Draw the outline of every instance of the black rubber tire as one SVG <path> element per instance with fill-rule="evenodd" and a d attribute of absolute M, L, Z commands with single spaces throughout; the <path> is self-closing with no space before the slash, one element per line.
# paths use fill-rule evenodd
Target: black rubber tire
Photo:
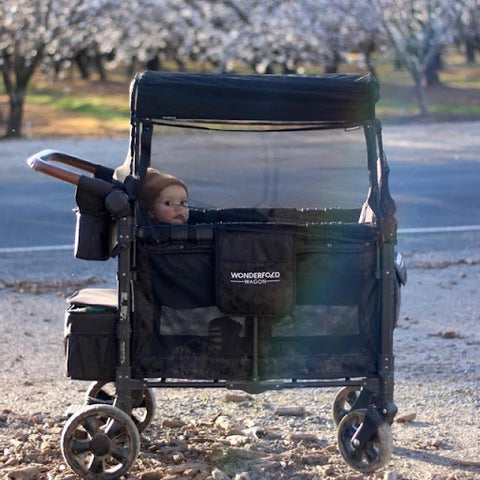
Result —
<path fill-rule="evenodd" d="M 135 391 L 132 396 L 132 410 L 131 417 L 141 434 L 146 429 L 153 419 L 156 411 L 156 404 L 154 394 L 152 389 L 145 389 L 141 391 Z M 114 382 L 102 381 L 98 381 L 90 384 L 86 393 L 86 398 L 87 404 L 94 404 L 97 398 L 101 404 L 108 404 L 113 405 L 116 397 L 115 386 Z"/>
<path fill-rule="evenodd" d="M 140 451 L 140 435 L 131 417 L 118 408 L 108 405 L 92 405 L 86 407 L 80 412 L 72 416 L 65 425 L 61 439 L 61 449 L 63 457 L 73 471 L 86 480 L 113 480 L 125 475 L 134 463 Z"/>
<path fill-rule="evenodd" d="M 345 386 L 340 389 L 337 394 L 334 400 L 332 408 L 333 418 L 337 426 L 343 417 L 352 410 L 354 404 L 358 398 L 360 394 L 360 387 L 356 386 Z"/>
<path fill-rule="evenodd" d="M 393 451 L 393 438 L 391 425 L 385 422 L 379 425 L 376 432 L 363 449 L 355 448 L 352 444 L 351 440 L 365 418 L 366 413 L 366 409 L 358 409 L 350 412 L 343 417 L 338 427 L 338 445 L 341 455 L 352 468 L 363 473 L 371 473 L 387 465 L 391 458 Z"/>

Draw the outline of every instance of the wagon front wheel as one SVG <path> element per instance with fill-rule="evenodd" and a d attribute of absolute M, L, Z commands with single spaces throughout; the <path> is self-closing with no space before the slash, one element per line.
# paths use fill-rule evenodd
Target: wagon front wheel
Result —
<path fill-rule="evenodd" d="M 131 416 L 139 432 L 142 433 L 152 421 L 154 417 L 156 409 L 156 404 L 154 395 L 152 389 L 134 390 L 132 393 L 132 409 Z M 115 382 L 98 381 L 92 383 L 88 388 L 86 394 L 87 404 L 108 404 L 113 405 L 116 398 Z"/>
<path fill-rule="evenodd" d="M 333 404 L 333 415 L 336 425 L 338 425 L 343 417 L 352 410 L 354 406 L 360 395 L 360 387 L 356 386 L 347 386 L 340 389 L 335 398 Z"/>
<path fill-rule="evenodd" d="M 87 480 L 114 480 L 127 473 L 135 461 L 140 451 L 140 439 L 138 431 L 131 417 L 118 408 L 107 405 L 91 405 L 70 418 L 63 429 L 61 441 L 61 448 L 64 459 L 76 474 Z"/>
<path fill-rule="evenodd" d="M 390 460 L 393 450 L 393 439 L 391 427 L 388 423 L 381 423 L 372 437 L 363 448 L 355 447 L 352 442 L 352 438 L 363 423 L 366 413 L 366 409 L 360 409 L 349 412 L 345 415 L 340 422 L 338 428 L 338 445 L 341 455 L 351 467 L 360 472 L 367 473 L 375 471 L 385 466 Z"/>

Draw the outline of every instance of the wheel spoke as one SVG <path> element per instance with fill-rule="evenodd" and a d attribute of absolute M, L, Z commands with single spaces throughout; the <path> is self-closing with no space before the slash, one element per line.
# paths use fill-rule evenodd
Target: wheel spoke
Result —
<path fill-rule="evenodd" d="M 368 463 L 373 463 L 371 462 L 375 461 L 378 456 L 378 452 L 376 448 L 375 448 L 373 444 L 372 446 L 366 447 L 364 451 L 365 455 L 367 459 Z"/>
<path fill-rule="evenodd" d="M 104 467 L 104 461 L 102 457 L 98 456 L 94 456 L 89 466 L 88 470 L 93 473 L 100 473 L 104 472 L 105 468 Z"/>
<path fill-rule="evenodd" d="M 128 449 L 117 446 L 116 446 L 111 449 L 110 454 L 117 461 L 122 464 L 128 459 Z"/>
<path fill-rule="evenodd" d="M 115 420 L 110 420 L 112 421 L 109 421 L 107 426 L 105 430 L 105 432 L 110 439 L 112 440 L 120 436 L 125 434 L 124 427 L 121 422 L 119 422 Z"/>
<path fill-rule="evenodd" d="M 73 454 L 81 454 L 90 451 L 90 442 L 87 440 L 83 440 L 73 439 L 70 444 L 70 448 Z"/>
<path fill-rule="evenodd" d="M 91 416 L 83 419 L 81 423 L 82 425 L 88 433 L 92 436 L 96 433 L 97 433 L 101 425 L 101 423 L 98 417 L 96 416 Z"/>
<path fill-rule="evenodd" d="M 353 448 L 349 455 L 352 461 L 358 464 L 359 463 L 361 462 L 363 455 L 364 451 L 361 449 L 356 449 L 352 447 Z"/>

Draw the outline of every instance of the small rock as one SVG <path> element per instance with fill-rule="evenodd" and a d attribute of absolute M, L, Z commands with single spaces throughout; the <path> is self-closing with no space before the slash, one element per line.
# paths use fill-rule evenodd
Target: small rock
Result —
<path fill-rule="evenodd" d="M 156 471 L 148 471 L 146 472 L 141 474 L 140 476 L 140 480 L 161 480 L 163 477 L 164 476 L 162 472 Z"/>
<path fill-rule="evenodd" d="M 398 423 L 409 423 L 413 421 L 416 417 L 416 413 L 413 413 L 398 417 L 395 421 Z"/>
<path fill-rule="evenodd" d="M 186 425 L 187 424 L 183 421 L 179 419 L 164 419 L 162 422 L 162 427 L 167 428 L 180 428 Z"/>
<path fill-rule="evenodd" d="M 211 477 L 212 476 L 214 480 L 229 480 L 229 477 L 222 471 L 217 468 L 214 468 L 211 473 Z"/>
<path fill-rule="evenodd" d="M 216 418 L 215 423 L 216 426 L 224 430 L 225 431 L 229 431 L 233 429 L 233 428 L 236 424 L 230 417 L 223 415 L 221 415 Z"/>
<path fill-rule="evenodd" d="M 226 402 L 241 403 L 251 400 L 250 396 L 246 394 L 241 394 L 227 393 L 224 398 L 225 403 Z"/>
<path fill-rule="evenodd" d="M 446 339 L 453 339 L 458 337 L 458 334 L 454 331 L 448 331 L 441 333 L 441 336 Z"/>
<path fill-rule="evenodd" d="M 327 465 L 329 461 L 329 456 L 322 454 L 311 454 L 309 455 L 303 455 L 301 459 L 303 463 L 310 465 Z"/>
<path fill-rule="evenodd" d="M 250 460 L 257 459 L 263 456 L 263 453 L 245 449 L 237 448 L 228 448 L 227 451 L 227 456 L 229 457 L 233 460 Z"/>
<path fill-rule="evenodd" d="M 227 442 L 232 446 L 242 446 L 248 444 L 246 443 L 250 443 L 250 439 L 243 435 L 231 435 L 226 437 Z"/>
<path fill-rule="evenodd" d="M 305 414 L 305 408 L 303 407 L 279 407 L 275 409 L 274 414 L 278 416 L 304 416 Z"/>
<path fill-rule="evenodd" d="M 392 471 L 386 471 L 383 476 L 383 480 L 398 480 L 398 474 Z"/>
<path fill-rule="evenodd" d="M 323 470 L 323 474 L 326 476 L 331 477 L 337 474 L 337 473 L 333 465 L 329 465 Z"/>
<path fill-rule="evenodd" d="M 319 439 L 317 435 L 309 433 L 295 433 L 288 435 L 287 439 L 292 442 L 319 442 Z"/>
<path fill-rule="evenodd" d="M 10 457 L 5 463 L 4 461 L 3 467 L 8 467 L 15 466 L 19 464 L 19 459 L 15 457 Z"/>
<path fill-rule="evenodd" d="M 438 437 L 430 441 L 430 446 L 437 448 L 439 448 L 441 445 L 443 443 L 441 438 Z"/>
<path fill-rule="evenodd" d="M 263 438 L 271 440 L 276 439 L 278 439 L 282 437 L 278 430 L 274 428 L 268 427 L 261 427 L 263 428 L 258 428 L 254 430 L 255 435 L 257 438 Z M 248 436 L 251 436 L 247 434 L 248 433 L 243 432 Z"/>
<path fill-rule="evenodd" d="M 24 468 L 16 469 L 8 473 L 6 478 L 9 480 L 40 480 L 41 472 L 39 466 L 30 466 Z"/>
<path fill-rule="evenodd" d="M 185 460 L 185 456 L 181 452 L 177 451 L 175 452 L 173 452 L 172 457 L 173 460 L 177 465 Z"/>
<path fill-rule="evenodd" d="M 248 472 L 243 472 L 236 474 L 233 480 L 250 480 L 250 476 Z"/>

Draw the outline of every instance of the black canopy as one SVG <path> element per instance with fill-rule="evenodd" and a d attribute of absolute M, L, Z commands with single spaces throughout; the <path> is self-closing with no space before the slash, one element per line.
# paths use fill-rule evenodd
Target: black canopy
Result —
<path fill-rule="evenodd" d="M 193 122 L 271 125 L 291 125 L 327 128 L 356 125 L 375 118 L 375 104 L 379 95 L 378 83 L 370 74 L 287 75 L 251 75 L 168 73 L 147 71 L 137 75 L 132 83 L 131 96 L 132 121 L 136 122 L 148 120 L 157 123 Z"/>

